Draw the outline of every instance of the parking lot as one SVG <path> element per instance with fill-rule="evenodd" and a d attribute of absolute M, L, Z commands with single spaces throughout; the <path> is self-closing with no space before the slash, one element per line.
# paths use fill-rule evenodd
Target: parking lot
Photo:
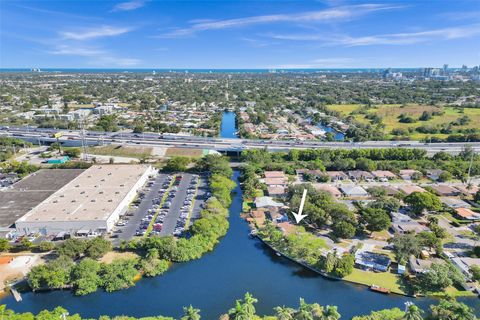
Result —
<path fill-rule="evenodd" d="M 199 184 L 200 184 L 202 180 L 199 176 L 186 173 L 180 175 L 182 177 L 177 186 L 174 186 L 167 201 L 161 210 L 164 215 L 163 227 L 160 233 L 161 236 L 171 235 L 180 236 L 184 231 L 186 229 L 187 223 L 190 224 L 194 207 L 196 207 L 197 201 Z M 198 216 L 199 212 L 195 214 Z"/>
<path fill-rule="evenodd" d="M 128 240 L 135 236 L 137 230 L 142 220 L 152 207 L 153 200 L 158 197 L 158 192 L 167 181 L 168 175 L 164 174 L 160 174 L 156 177 L 149 180 L 139 193 L 137 200 L 133 202 L 123 219 L 117 225 L 117 230 L 122 231 L 117 233 L 119 240 Z M 123 222 L 126 225 L 122 226 Z"/>
<path fill-rule="evenodd" d="M 209 196 L 206 178 L 198 175 L 188 173 L 168 174 L 161 173 L 156 177 L 149 180 L 139 193 L 138 197 L 132 204 L 130 208 L 122 219 L 118 222 L 114 232 L 114 244 L 119 244 L 121 240 L 128 240 L 136 236 L 155 235 L 165 236 L 169 235 L 182 236 L 187 228 L 186 225 L 191 225 L 195 219 L 199 218 L 204 202 Z"/>

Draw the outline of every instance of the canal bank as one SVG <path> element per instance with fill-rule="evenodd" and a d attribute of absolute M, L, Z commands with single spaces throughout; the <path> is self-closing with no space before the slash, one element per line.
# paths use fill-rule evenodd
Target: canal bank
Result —
<path fill-rule="evenodd" d="M 99 291 L 82 297 L 74 296 L 70 291 L 56 291 L 37 293 L 28 292 L 22 295 L 23 301 L 18 304 L 11 295 L 0 300 L 0 304 L 6 303 L 9 308 L 22 312 L 38 312 L 44 309 L 52 309 L 60 305 L 69 310 L 70 314 L 79 313 L 84 317 L 97 317 L 101 315 L 128 315 L 137 317 L 159 315 L 179 317 L 183 306 L 191 305 L 202 310 L 202 319 L 214 320 L 234 306 L 235 300 L 243 297 L 245 292 L 249 292 L 260 301 L 255 305 L 259 314 L 273 314 L 273 307 L 282 305 L 296 307 L 301 296 L 309 303 L 317 302 L 323 305 L 337 305 L 344 320 L 356 315 L 368 313 L 372 310 L 396 307 L 403 308 L 405 302 L 410 301 L 425 309 L 437 299 L 415 299 L 391 295 L 382 295 L 369 291 L 363 286 L 323 278 L 318 274 L 283 257 L 279 257 L 268 247 L 257 239 L 252 239 L 248 237 L 250 230 L 248 225 L 240 216 L 242 208 L 242 192 L 238 182 L 239 172 L 235 172 L 233 179 L 237 184 L 233 194 L 229 220 L 230 227 L 226 235 L 212 252 L 206 254 L 200 259 L 184 263 L 174 264 L 170 270 L 162 276 L 142 279 L 136 283 L 135 287 L 111 293 Z M 461 301 L 480 312 L 480 300 L 476 298 L 462 298 Z"/>
<path fill-rule="evenodd" d="M 300 296 L 308 302 L 317 302 L 323 305 L 337 305 L 344 318 L 380 309 L 395 307 L 403 308 L 405 302 L 411 301 L 424 308 L 437 301 L 433 299 L 414 299 L 390 295 L 382 295 L 368 291 L 365 287 L 334 280 L 329 280 L 283 257 L 278 257 L 272 250 L 257 239 L 249 238 L 249 226 L 240 216 L 242 205 L 242 192 L 238 183 L 239 172 L 235 172 L 234 180 L 237 184 L 230 209 L 230 229 L 212 253 L 205 254 L 201 259 L 188 262 L 175 264 L 164 276 L 141 279 L 134 287 L 113 293 L 97 292 L 86 296 L 78 297 L 67 291 L 58 291 L 22 294 L 23 302 L 17 303 L 10 295 L 0 301 L 15 310 L 38 312 L 44 309 L 51 309 L 59 305 L 68 309 L 71 314 L 78 313 L 85 317 L 97 317 L 101 315 L 115 315 L 148 316 L 160 314 L 177 317 L 181 314 L 182 307 L 191 305 L 202 310 L 203 319 L 217 319 L 219 315 L 234 306 L 235 299 L 239 299 L 248 291 L 259 300 L 256 307 L 259 314 L 273 314 L 272 308 L 279 305 L 297 306 Z M 480 299 L 473 298 L 459 300 L 480 311 Z"/>

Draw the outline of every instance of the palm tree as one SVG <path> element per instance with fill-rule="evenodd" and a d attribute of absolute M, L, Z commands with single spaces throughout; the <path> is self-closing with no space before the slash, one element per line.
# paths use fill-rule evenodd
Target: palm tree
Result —
<path fill-rule="evenodd" d="M 309 304 L 305 303 L 304 299 L 302 298 L 300 298 L 300 305 L 298 311 L 295 313 L 294 318 L 296 320 L 314 320 L 314 319 L 311 313 L 311 308 Z"/>
<path fill-rule="evenodd" d="M 255 311 L 254 303 L 257 303 L 258 301 L 257 299 L 253 297 L 250 293 L 247 292 L 245 295 L 244 299 L 243 308 L 248 315 L 251 316 L 255 315 L 256 309 Z"/>
<path fill-rule="evenodd" d="M 340 319 L 341 315 L 340 314 L 337 310 L 337 306 L 333 306 L 327 305 L 327 306 L 324 312 L 323 313 L 323 320 L 336 320 Z"/>
<path fill-rule="evenodd" d="M 284 306 L 282 307 L 275 307 L 274 309 L 276 313 L 276 316 L 278 320 L 293 320 L 294 318 L 292 314 L 293 314 L 294 310 L 290 308 Z"/>
<path fill-rule="evenodd" d="M 310 314 L 312 315 L 313 319 L 323 319 L 324 312 L 324 308 L 320 305 L 318 303 L 314 303 L 309 305 Z"/>
<path fill-rule="evenodd" d="M 423 320 L 422 312 L 423 312 L 419 307 L 412 303 L 408 303 L 407 306 L 403 320 Z"/>
<path fill-rule="evenodd" d="M 229 310 L 228 315 L 229 315 L 231 320 L 249 320 L 250 318 L 249 314 L 245 311 L 244 306 L 242 305 L 240 300 L 236 300 L 236 302 L 235 307 Z"/>
<path fill-rule="evenodd" d="M 183 310 L 184 314 L 181 319 L 182 320 L 200 320 L 201 318 L 200 314 L 200 310 L 195 308 L 191 305 L 188 307 L 183 307 Z"/>

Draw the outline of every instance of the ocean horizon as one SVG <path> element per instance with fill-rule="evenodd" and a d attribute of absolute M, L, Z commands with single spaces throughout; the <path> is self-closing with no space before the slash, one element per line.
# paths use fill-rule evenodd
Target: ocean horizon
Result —
<path fill-rule="evenodd" d="M 241 73 L 338 73 L 373 72 L 371 73 L 380 72 L 386 69 L 408 72 L 417 71 L 423 68 L 419 67 L 414 68 L 332 68 L 298 69 L 278 69 L 250 68 L 246 69 L 242 68 L 221 69 L 210 68 L 212 69 L 198 68 L 144 68 L 0 68 L 0 72 L 6 73 L 25 72 L 31 72 L 40 73 L 44 72 L 59 73 L 150 73 L 154 72 L 163 73 Z M 32 69 L 40 70 L 38 71 L 32 71 Z"/>

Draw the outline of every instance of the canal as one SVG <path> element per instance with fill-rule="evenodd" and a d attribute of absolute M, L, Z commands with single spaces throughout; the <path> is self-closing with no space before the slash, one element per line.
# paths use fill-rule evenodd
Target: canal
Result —
<path fill-rule="evenodd" d="M 237 132 L 236 121 L 236 116 L 234 112 L 226 111 L 224 111 L 222 117 L 220 136 L 222 138 L 238 138 Z"/>
<path fill-rule="evenodd" d="M 215 249 L 198 260 L 176 264 L 163 276 L 139 280 L 135 287 L 112 293 L 99 292 L 82 297 L 76 297 L 67 291 L 57 291 L 45 293 L 24 293 L 22 303 L 16 303 L 11 295 L 0 301 L 15 310 L 37 312 L 46 308 L 50 309 L 60 305 L 68 309 L 70 314 L 79 313 L 85 317 L 97 317 L 101 315 L 120 315 L 141 316 L 160 315 L 179 317 L 183 306 L 191 305 L 202 310 L 202 318 L 210 320 L 217 319 L 219 315 L 234 306 L 235 299 L 239 299 L 248 291 L 260 300 L 255 306 L 259 314 L 273 314 L 272 308 L 279 305 L 296 307 L 301 296 L 308 302 L 317 302 L 323 305 L 338 305 L 343 320 L 357 314 L 368 313 L 372 310 L 396 307 L 403 308 L 405 301 L 412 301 L 424 308 L 435 301 L 431 299 L 413 299 L 392 295 L 383 295 L 369 291 L 364 287 L 337 281 L 328 280 L 282 257 L 278 257 L 259 241 L 248 237 L 249 227 L 239 216 L 242 208 L 242 193 L 238 183 L 239 172 L 235 172 L 233 178 L 237 184 L 230 209 L 230 227 L 228 232 Z M 475 298 L 460 300 L 480 311 L 480 300 Z M 235 115 L 226 115 L 234 127 L 228 130 L 235 132 Z"/>

